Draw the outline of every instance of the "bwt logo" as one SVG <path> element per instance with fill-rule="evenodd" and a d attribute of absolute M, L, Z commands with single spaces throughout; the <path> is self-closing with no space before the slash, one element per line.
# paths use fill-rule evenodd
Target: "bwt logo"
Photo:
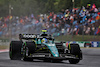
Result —
<path fill-rule="evenodd" d="M 23 35 L 24 38 L 36 38 L 36 35 Z"/>

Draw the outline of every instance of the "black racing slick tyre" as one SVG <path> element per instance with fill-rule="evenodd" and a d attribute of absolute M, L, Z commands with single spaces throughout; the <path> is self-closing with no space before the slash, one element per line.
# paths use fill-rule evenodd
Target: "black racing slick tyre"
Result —
<path fill-rule="evenodd" d="M 26 42 L 25 48 L 23 56 L 23 60 L 26 61 L 33 61 L 33 58 L 30 57 L 30 59 L 28 56 L 34 53 L 36 48 L 35 42 Z"/>
<path fill-rule="evenodd" d="M 74 55 L 78 55 L 80 52 L 80 48 L 78 44 L 70 44 L 70 53 Z"/>
<path fill-rule="evenodd" d="M 77 56 L 78 59 L 70 59 L 69 62 L 71 64 L 75 64 L 79 63 L 79 62 L 82 58 L 82 53 L 78 44 L 71 44 L 70 46 L 70 50 L 69 48 L 71 54 Z"/>
<path fill-rule="evenodd" d="M 9 51 L 9 56 L 11 60 L 20 60 L 22 56 L 21 53 L 22 42 L 20 41 L 11 41 Z"/>
<path fill-rule="evenodd" d="M 29 54 L 33 54 L 35 52 L 36 48 L 35 42 L 26 42 L 26 47 L 28 48 L 29 52 Z"/>

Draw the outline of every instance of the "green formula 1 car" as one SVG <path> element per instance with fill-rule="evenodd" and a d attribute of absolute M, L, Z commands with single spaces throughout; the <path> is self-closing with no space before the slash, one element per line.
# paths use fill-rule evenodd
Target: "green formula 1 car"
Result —
<path fill-rule="evenodd" d="M 21 59 L 25 61 L 33 61 L 33 59 L 38 59 L 46 61 L 57 62 L 64 60 L 70 60 L 68 61 L 72 64 L 75 64 L 79 62 L 81 59 L 82 61 L 82 51 L 80 49 L 79 45 L 77 44 L 72 43 L 68 44 L 68 47 L 65 42 L 55 42 L 53 37 L 51 37 L 51 35 L 46 34 L 46 30 L 43 30 L 43 33 L 38 35 L 30 34 L 20 34 L 19 37 L 20 41 L 11 41 L 9 51 L 9 55 L 11 60 L 21 60 Z"/>

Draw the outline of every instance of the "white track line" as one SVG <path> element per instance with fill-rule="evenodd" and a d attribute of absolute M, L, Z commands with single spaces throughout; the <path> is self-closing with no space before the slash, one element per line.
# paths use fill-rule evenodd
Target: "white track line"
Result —
<path fill-rule="evenodd" d="M 0 53 L 9 52 L 9 50 L 7 49 L 3 49 L 5 50 L 0 50 Z"/>

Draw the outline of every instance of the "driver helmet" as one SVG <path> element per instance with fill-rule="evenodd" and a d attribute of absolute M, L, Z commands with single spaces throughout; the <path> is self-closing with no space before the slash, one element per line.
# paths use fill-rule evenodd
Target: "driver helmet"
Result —
<path fill-rule="evenodd" d="M 46 43 L 47 41 L 46 37 L 45 39 L 44 37 L 42 40 L 43 43 Z"/>

